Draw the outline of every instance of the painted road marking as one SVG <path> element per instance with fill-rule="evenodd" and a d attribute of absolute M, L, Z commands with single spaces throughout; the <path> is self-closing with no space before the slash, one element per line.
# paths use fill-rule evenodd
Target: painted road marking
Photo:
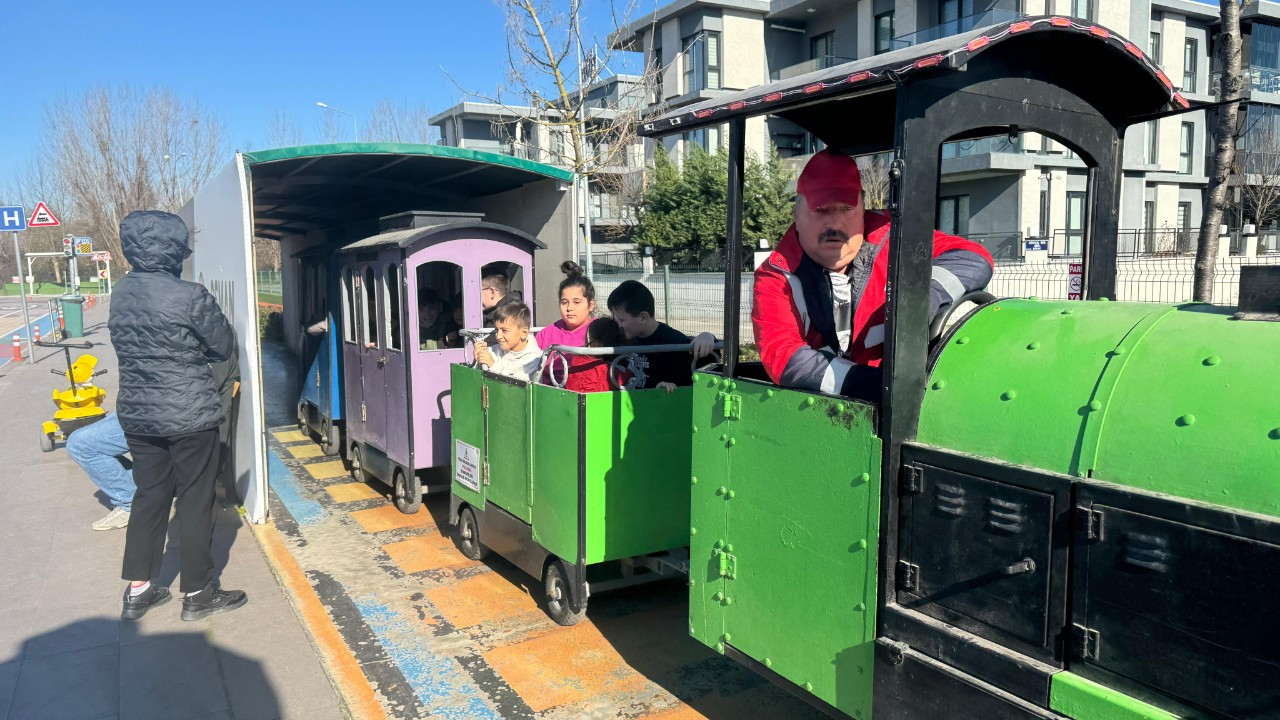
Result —
<path fill-rule="evenodd" d="M 285 446 L 285 450 L 296 459 L 305 459 L 323 457 L 324 453 L 320 447 L 314 444 Z"/>
<path fill-rule="evenodd" d="M 412 527 L 434 527 L 434 521 L 430 513 L 424 508 L 420 508 L 418 512 L 411 515 L 402 513 L 392 505 L 351 512 L 350 516 L 359 523 L 366 533 L 374 533 L 397 529 Z"/>
<path fill-rule="evenodd" d="M 486 622 L 496 622 L 526 613 L 544 614 L 528 590 L 497 572 L 485 572 L 461 581 L 426 590 L 424 594 L 448 622 L 459 629 L 470 627 Z"/>
<path fill-rule="evenodd" d="M 312 439 L 297 430 L 272 431 L 273 436 L 281 443 L 291 443 L 309 441 Z"/>
<path fill-rule="evenodd" d="M 273 447 L 268 454 L 268 479 L 269 485 L 294 519 L 300 525 L 318 523 L 326 517 L 327 513 L 319 503 L 308 497 Z"/>
<path fill-rule="evenodd" d="M 483 563 L 469 560 L 461 554 L 450 537 L 436 533 L 429 532 L 421 536 L 386 545 L 382 548 L 394 562 L 407 574 L 436 569 L 453 569 L 479 566 Z"/>
<path fill-rule="evenodd" d="M 313 462 L 303 465 L 306 470 L 314 479 L 320 480 L 334 479 L 350 475 L 342 460 L 331 460 L 333 461 Z"/>
<path fill-rule="evenodd" d="M 497 648 L 483 655 L 494 669 L 536 713 L 555 707 L 573 704 L 604 693 L 629 693 L 639 691 L 647 682 L 645 678 L 623 663 L 617 652 L 594 625 L 584 623 L 538 636 L 524 642 Z"/>
<path fill-rule="evenodd" d="M 335 502 L 344 503 L 373 499 L 382 497 L 380 494 L 364 483 L 358 482 L 352 482 L 343 484 L 329 485 L 325 489 Z"/>

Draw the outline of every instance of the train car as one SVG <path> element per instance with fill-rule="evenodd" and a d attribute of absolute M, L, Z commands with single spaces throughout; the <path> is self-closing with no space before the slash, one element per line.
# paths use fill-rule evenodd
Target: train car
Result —
<path fill-rule="evenodd" d="M 304 331 L 300 334 L 298 419 L 299 429 L 317 437 L 326 455 L 338 455 L 343 448 L 344 418 L 343 384 L 333 379 L 341 376 L 339 346 L 329 328 L 339 328 L 341 319 L 328 300 L 337 296 L 337 257 L 328 247 L 320 246 L 298 252 L 293 256 L 299 262 L 301 306 L 299 314 Z"/>
<path fill-rule="evenodd" d="M 513 292 L 524 292 L 524 278 L 534 276 L 534 251 L 546 246 L 535 237 L 507 226 L 485 222 L 480 214 L 409 212 L 382 218 L 382 232 L 341 247 L 338 262 L 342 314 L 340 338 L 347 423 L 348 458 L 357 481 L 373 476 L 393 486 L 395 505 L 404 513 L 418 512 L 424 478 L 432 490 L 448 488 L 447 470 L 452 459 L 450 365 L 465 361 L 466 350 L 457 330 L 482 325 L 481 278 L 498 271 L 506 275 Z M 452 340 L 438 330 L 453 328 Z"/>
<path fill-rule="evenodd" d="M 690 389 L 620 390 L 578 393 L 550 385 L 524 382 L 462 365 L 453 366 L 454 456 L 450 515 L 461 551 L 472 559 L 482 559 L 491 549 L 543 583 L 547 610 L 556 623 L 572 626 L 584 618 L 590 594 L 636 583 L 684 575 L 688 571 Z M 635 346 L 624 348 L 553 348 L 544 349 L 544 362 L 563 354 L 619 354 L 622 360 L 637 352 L 689 352 L 689 346 Z"/>
<path fill-rule="evenodd" d="M 1163 305 L 1113 303 L 1124 128 L 1188 109 L 1166 75 L 1137 46 L 1104 27 L 1067 17 L 1031 17 L 950 37 L 679 108 L 642 126 L 650 138 L 728 123 L 730 160 L 726 350 L 723 366 L 694 376 L 692 422 L 689 618 L 691 636 L 795 692 L 832 716 L 871 720 L 1071 718 L 1075 719 L 1280 718 L 1280 617 L 1268 607 L 1280 574 L 1280 408 L 1276 395 L 1280 322 L 1280 306 L 1275 279 L 1241 289 L 1257 303 L 1250 313 L 1198 303 Z M 744 138 L 749 116 L 781 116 L 849 154 L 892 151 L 888 210 L 892 216 L 882 398 L 875 403 L 774 386 L 758 364 L 737 361 Z M 931 343 L 927 301 L 943 142 L 1038 132 L 1066 145 L 1089 169 L 1083 301 L 998 300 L 981 306 Z"/>

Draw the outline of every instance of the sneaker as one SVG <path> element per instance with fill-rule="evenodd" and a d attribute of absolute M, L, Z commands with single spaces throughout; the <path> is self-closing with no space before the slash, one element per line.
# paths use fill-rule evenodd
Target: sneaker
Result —
<path fill-rule="evenodd" d="M 217 582 L 212 582 L 209 586 L 196 593 L 186 595 L 183 600 L 183 609 L 181 615 L 182 621 L 195 621 L 216 613 L 234 610 L 244 605 L 247 601 L 247 595 L 243 591 L 235 590 L 226 591 L 222 590 Z"/>
<path fill-rule="evenodd" d="M 96 531 L 103 531 L 127 527 L 130 517 L 130 511 L 118 507 L 111 510 L 108 514 L 91 525 L 92 529 Z"/>
<path fill-rule="evenodd" d="M 158 586 L 154 581 L 148 589 L 138 596 L 133 596 L 130 586 L 126 586 L 123 601 L 122 619 L 131 620 L 139 619 L 152 608 L 168 602 L 172 597 L 170 592 L 167 588 Z"/>

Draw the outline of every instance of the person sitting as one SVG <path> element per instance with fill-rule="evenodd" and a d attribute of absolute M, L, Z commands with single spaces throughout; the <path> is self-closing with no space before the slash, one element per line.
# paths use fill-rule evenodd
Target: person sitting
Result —
<path fill-rule="evenodd" d="M 647 287 L 635 280 L 626 280 L 610 293 L 607 304 L 628 345 L 693 345 L 690 353 L 695 360 L 710 355 L 714 348 L 715 338 L 711 333 L 703 332 L 693 339 L 654 318 L 655 304 L 654 297 Z M 652 389 L 661 386 L 670 392 L 674 387 L 692 385 L 692 366 L 690 355 L 682 352 L 639 353 L 629 367 L 633 376 L 627 381 L 626 389 Z"/>
<path fill-rule="evenodd" d="M 522 303 L 522 294 L 518 291 L 510 291 L 510 279 L 504 272 L 492 272 L 482 276 L 481 290 L 482 318 L 484 328 L 494 327 L 496 309 L 500 306 L 509 303 Z"/>
<path fill-rule="evenodd" d="M 449 305 L 445 310 L 450 313 L 453 321 L 453 330 L 446 335 L 444 341 L 444 348 L 461 348 L 465 346 L 465 341 L 460 332 L 465 326 L 465 315 L 461 293 L 454 295 Z"/>
<path fill-rule="evenodd" d="M 106 496 L 112 507 L 107 515 L 91 524 L 93 530 L 102 531 L 128 527 L 132 503 L 136 488 L 131 469 L 123 463 L 122 459 L 129 451 L 124 431 L 115 413 L 107 413 L 102 419 L 73 431 L 67 438 L 66 447 L 69 455 L 83 469 L 90 479 Z"/>
<path fill-rule="evenodd" d="M 530 338 L 531 312 L 527 306 L 519 302 L 500 304 L 493 316 L 497 346 L 493 348 L 483 341 L 475 343 L 475 358 L 480 367 L 493 373 L 525 381 L 532 381 L 537 374 L 541 360 L 541 351 L 536 342 Z"/>
<path fill-rule="evenodd" d="M 625 370 L 616 378 L 618 382 L 617 387 L 611 386 L 609 376 L 613 356 L 565 355 L 569 360 L 568 372 L 564 384 L 565 389 L 580 393 L 610 391 L 625 386 L 631 375 Z M 611 318 L 597 318 L 587 325 L 585 340 L 585 347 L 615 347 L 623 343 L 624 339 L 617 323 Z M 552 367 L 548 367 L 548 372 L 552 371 Z"/>
<path fill-rule="evenodd" d="M 812 156 L 798 179 L 794 223 L 754 276 L 752 324 L 763 367 L 775 384 L 874 401 L 880 398 L 882 353 L 885 336 L 885 309 L 891 220 L 886 213 L 865 210 L 859 169 L 852 157 L 826 149 Z M 932 240 L 933 269 L 929 295 L 929 319 L 967 292 L 984 288 L 992 276 L 993 261 L 986 249 L 976 243 L 935 230 Z"/>
<path fill-rule="evenodd" d="M 418 293 L 418 302 L 419 346 L 421 350 L 438 350 L 448 347 L 446 340 L 451 333 L 455 333 L 458 328 L 454 326 L 452 317 L 445 313 L 444 303 L 434 290 L 424 287 L 420 287 Z"/>

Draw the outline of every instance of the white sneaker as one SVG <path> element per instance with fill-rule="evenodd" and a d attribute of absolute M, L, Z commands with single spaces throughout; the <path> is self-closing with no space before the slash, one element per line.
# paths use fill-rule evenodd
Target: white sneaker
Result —
<path fill-rule="evenodd" d="M 105 516 L 91 525 L 92 529 L 98 531 L 103 531 L 127 527 L 131 512 L 118 507 L 113 509 Z"/>

